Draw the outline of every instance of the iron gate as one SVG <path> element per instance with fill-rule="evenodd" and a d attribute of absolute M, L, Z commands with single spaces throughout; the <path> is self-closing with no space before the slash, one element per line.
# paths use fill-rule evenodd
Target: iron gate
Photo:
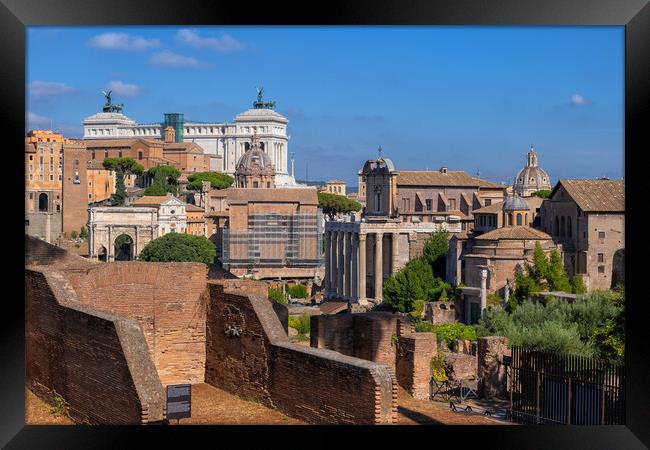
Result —
<path fill-rule="evenodd" d="M 510 377 L 510 411 L 513 422 L 528 424 L 551 424 L 604 425 L 625 424 L 625 366 L 585 357 L 533 350 L 513 347 Z"/>

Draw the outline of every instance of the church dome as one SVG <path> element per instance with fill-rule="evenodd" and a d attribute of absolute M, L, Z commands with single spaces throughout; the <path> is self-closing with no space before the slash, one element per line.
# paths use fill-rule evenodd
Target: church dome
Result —
<path fill-rule="evenodd" d="M 236 166 L 236 175 L 275 175 L 275 168 L 270 157 L 265 151 L 260 148 L 258 140 L 256 136 L 253 136 L 251 148 L 242 155 Z"/>
<path fill-rule="evenodd" d="M 512 196 L 507 197 L 503 203 L 502 207 L 502 211 L 508 212 L 511 211 L 524 211 L 531 210 L 526 200 L 516 194 Z"/>
<path fill-rule="evenodd" d="M 536 151 L 531 146 L 531 148 L 527 155 L 526 166 L 520 171 L 515 179 L 513 187 L 514 192 L 519 195 L 524 197 L 529 196 L 534 192 L 540 190 L 548 190 L 552 189 L 549 176 L 538 164 L 538 156 Z"/>

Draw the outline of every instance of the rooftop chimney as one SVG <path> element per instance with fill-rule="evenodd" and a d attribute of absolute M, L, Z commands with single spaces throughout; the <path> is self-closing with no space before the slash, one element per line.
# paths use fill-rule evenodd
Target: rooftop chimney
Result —
<path fill-rule="evenodd" d="M 443 174 L 447 174 L 448 168 L 445 166 L 444 166 L 440 168 L 440 172 Z"/>

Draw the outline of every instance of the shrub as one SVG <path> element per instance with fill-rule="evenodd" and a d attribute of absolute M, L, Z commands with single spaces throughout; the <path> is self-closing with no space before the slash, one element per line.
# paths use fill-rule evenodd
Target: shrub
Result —
<path fill-rule="evenodd" d="M 287 301 L 285 295 L 282 290 L 282 288 L 277 288 L 269 287 L 268 290 L 268 295 L 269 299 L 276 301 L 278 303 L 283 304 L 287 304 Z M 291 319 L 291 317 L 288 318 Z"/>
<path fill-rule="evenodd" d="M 582 275 L 579 274 L 575 274 L 571 279 L 571 292 L 575 294 L 585 294 L 587 291 Z"/>
<path fill-rule="evenodd" d="M 487 295 L 487 306 L 492 307 L 498 306 L 502 306 L 504 301 L 504 299 L 496 292 L 494 292 Z"/>
<path fill-rule="evenodd" d="M 445 276 L 446 266 L 446 257 L 449 247 L 449 234 L 445 231 L 439 231 L 432 233 L 425 243 L 423 250 L 423 258 L 431 265 L 434 276 L 443 278 Z"/>
<path fill-rule="evenodd" d="M 82 239 L 88 239 L 88 231 L 86 227 L 84 226 L 82 226 L 80 230 L 79 237 Z"/>
<path fill-rule="evenodd" d="M 415 299 L 434 300 L 434 289 L 438 284 L 434 278 L 430 265 L 422 258 L 418 258 L 408 262 L 404 268 L 391 276 L 385 282 L 383 287 L 384 301 L 396 311 L 405 312 L 409 312 L 413 311 Z"/>
<path fill-rule="evenodd" d="M 151 186 L 147 187 L 144 191 L 143 195 L 146 196 L 165 196 L 167 192 L 164 186 L 159 184 L 152 184 Z"/>
<path fill-rule="evenodd" d="M 343 213 L 348 213 L 354 211 L 360 211 L 362 207 L 361 203 L 348 198 L 345 196 L 324 192 L 320 192 L 317 194 L 318 198 L 319 206 L 322 210 L 324 214 L 328 215 L 332 220 L 336 214 Z"/>
<path fill-rule="evenodd" d="M 500 335 L 508 337 L 510 344 L 536 349 L 589 356 L 594 356 L 621 361 L 624 355 L 624 292 L 608 291 L 596 291 L 588 295 L 581 295 L 572 303 L 556 299 L 549 299 L 546 305 L 526 301 L 510 314 L 498 307 L 488 310 L 480 320 L 477 329 L 478 335 Z"/>
<path fill-rule="evenodd" d="M 71 233 L 71 235 L 72 239 L 76 239 L 78 238 L 78 234 L 77 231 L 73 230 Z"/>
<path fill-rule="evenodd" d="M 431 359 L 430 364 L 431 371 L 432 375 L 435 381 L 440 382 L 448 380 L 446 372 L 445 364 L 444 355 L 443 353 L 439 353 Z"/>
<path fill-rule="evenodd" d="M 289 326 L 297 330 L 299 336 L 305 336 L 309 335 L 310 331 L 310 315 L 305 313 L 298 316 L 289 316 L 288 321 L 288 326 Z"/>
<path fill-rule="evenodd" d="M 53 415 L 58 417 L 66 413 L 65 401 L 62 396 L 55 391 L 54 392 L 54 403 L 51 408 L 51 411 Z"/>
<path fill-rule="evenodd" d="M 414 303 L 414 310 L 409 313 L 413 319 L 417 321 L 422 319 L 424 312 L 426 301 L 424 300 L 416 300 Z"/>
<path fill-rule="evenodd" d="M 416 323 L 415 327 L 417 332 L 432 332 L 436 333 L 438 342 L 444 340 L 451 349 L 451 344 L 454 339 L 467 340 L 473 341 L 477 339 L 477 335 L 476 328 L 473 326 L 460 323 L 450 323 L 434 325 L 428 322 L 422 321 L 420 323 Z"/>
<path fill-rule="evenodd" d="M 148 243 L 141 252 L 139 259 L 143 261 L 158 262 L 202 262 L 206 264 L 212 264 L 216 256 L 216 247 L 210 240 L 203 236 L 199 236 L 177 233 L 169 233 Z"/>
<path fill-rule="evenodd" d="M 288 294 L 293 298 L 304 299 L 308 297 L 308 292 L 307 287 L 301 284 L 296 284 L 296 285 L 288 287 Z"/>

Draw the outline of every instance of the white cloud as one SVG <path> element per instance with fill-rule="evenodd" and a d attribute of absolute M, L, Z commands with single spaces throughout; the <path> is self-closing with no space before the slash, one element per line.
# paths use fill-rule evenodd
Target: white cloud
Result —
<path fill-rule="evenodd" d="M 93 37 L 88 42 L 88 46 L 106 49 L 112 49 L 132 51 L 143 51 L 152 48 L 158 48 L 161 42 L 157 39 L 146 39 L 140 36 L 134 36 L 124 33 L 105 33 Z"/>
<path fill-rule="evenodd" d="M 110 90 L 119 95 L 126 96 L 137 96 L 141 94 L 141 89 L 137 85 L 124 83 L 118 80 L 110 80 L 107 86 Z"/>
<path fill-rule="evenodd" d="M 65 94 L 73 91 L 73 88 L 63 83 L 53 82 L 48 82 L 36 80 L 29 84 L 28 89 L 29 95 L 36 97 L 53 96 Z"/>
<path fill-rule="evenodd" d="M 28 130 L 40 128 L 49 128 L 51 124 L 51 119 L 43 116 L 41 116 L 31 112 L 27 112 L 27 128 Z"/>
<path fill-rule="evenodd" d="M 222 38 L 208 37 L 201 37 L 198 32 L 188 29 L 182 29 L 176 33 L 176 39 L 186 44 L 196 48 L 205 48 L 224 53 L 236 51 L 245 48 L 245 44 L 226 34 L 222 35 Z"/>
<path fill-rule="evenodd" d="M 591 102 L 590 100 L 579 94 L 573 94 L 571 97 L 571 103 L 574 105 L 580 105 L 578 106 L 590 104 Z"/>
<path fill-rule="evenodd" d="M 194 67 L 199 65 L 199 61 L 195 58 L 189 57 L 174 53 L 166 50 L 161 52 L 156 53 L 151 57 L 149 61 L 151 64 L 158 65 L 176 67 Z"/>

